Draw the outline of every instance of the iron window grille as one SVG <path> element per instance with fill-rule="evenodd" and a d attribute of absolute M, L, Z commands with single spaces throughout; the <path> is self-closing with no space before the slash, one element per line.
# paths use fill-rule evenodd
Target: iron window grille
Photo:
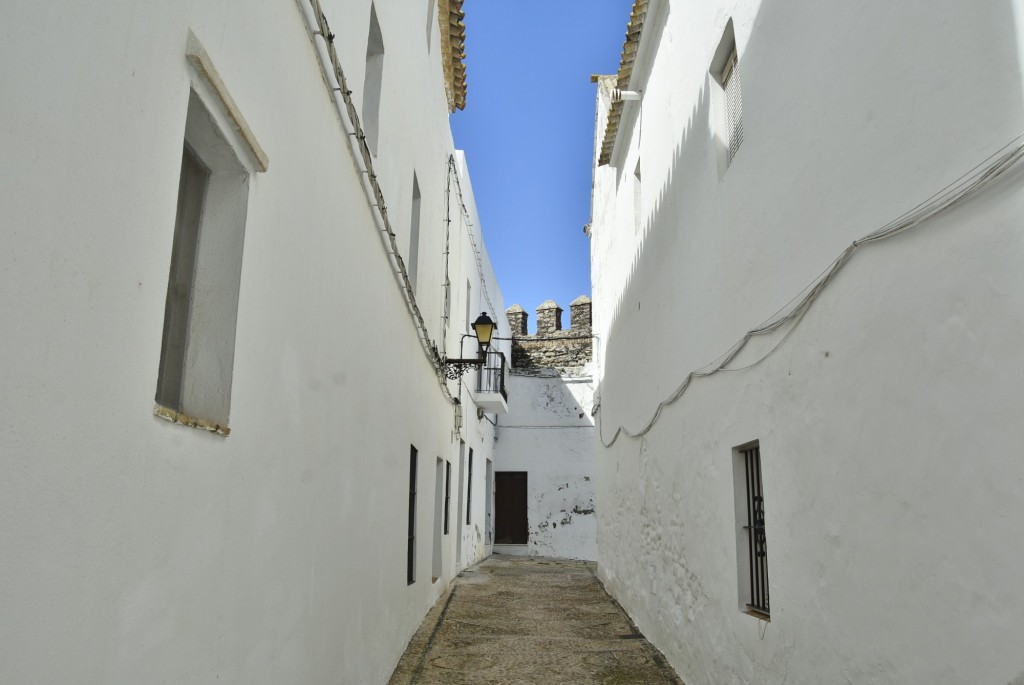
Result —
<path fill-rule="evenodd" d="M 768 617 L 770 613 L 765 525 L 764 503 L 759 445 L 755 445 L 739 450 L 745 465 L 747 524 L 743 527 L 747 534 L 750 586 L 747 607 L 751 612 Z"/>
<path fill-rule="evenodd" d="M 476 393 L 500 393 L 507 402 L 508 397 L 506 381 L 508 365 L 504 353 L 496 350 L 487 350 L 484 363 L 478 371 L 476 389 Z"/>

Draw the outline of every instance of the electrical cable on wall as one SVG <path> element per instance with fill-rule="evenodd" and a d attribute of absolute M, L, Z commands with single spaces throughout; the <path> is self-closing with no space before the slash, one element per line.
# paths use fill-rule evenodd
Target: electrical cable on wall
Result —
<path fill-rule="evenodd" d="M 395 276 L 413 320 L 423 350 L 433 366 L 443 392 L 450 403 L 455 401 L 445 381 L 442 361 L 432 340 L 417 302 L 407 268 L 398 247 L 396 235 L 390 224 L 385 200 L 374 169 L 372 156 L 343 70 L 334 43 L 335 36 L 331 31 L 319 0 L 308 0 L 314 16 L 311 20 L 302 8 L 301 1 L 297 3 L 307 25 L 315 49 L 315 36 L 320 36 L 324 41 L 327 54 L 337 87 L 332 87 L 327 76 L 329 71 L 320 56 L 321 69 L 340 123 L 352 149 L 357 169 L 364 180 L 364 189 L 372 207 L 376 208 L 382 238 L 391 261 Z M 351 130 L 346 126 L 344 117 L 347 117 Z"/>
<path fill-rule="evenodd" d="M 462 215 L 464 217 L 468 235 L 474 252 L 478 273 L 485 300 L 489 308 L 488 311 L 496 316 L 505 314 L 497 312 L 490 297 L 484 272 L 482 251 L 478 244 L 473 230 L 474 226 L 470 220 L 470 216 L 466 206 L 462 189 L 460 176 L 458 172 L 454 155 L 449 155 L 449 178 L 454 177 Z M 445 278 L 449 277 L 446 271 Z"/>
<path fill-rule="evenodd" d="M 453 156 L 450 155 L 446 165 L 445 208 L 445 242 L 443 256 L 443 276 L 444 280 L 442 285 L 443 291 L 442 314 L 441 318 L 442 326 L 440 339 L 446 342 L 451 314 L 451 283 L 449 273 L 450 241 L 451 225 L 451 174 Z"/>
<path fill-rule="evenodd" d="M 812 282 L 777 312 L 757 327 L 749 331 L 734 345 L 715 361 L 688 374 L 677 388 L 665 399 L 660 402 L 648 422 L 639 431 L 632 431 L 620 424 L 609 441 L 604 440 L 599 400 L 595 404 L 592 415 L 597 415 L 600 441 L 605 448 L 611 448 L 621 434 L 631 438 L 642 438 L 652 430 L 664 408 L 678 400 L 687 390 L 695 379 L 710 376 L 723 371 L 741 371 L 758 365 L 769 358 L 787 341 L 815 301 L 857 250 L 864 245 L 885 240 L 917 226 L 964 201 L 1019 163 L 1024 156 L 1023 133 L 948 186 L 891 222 L 853 242 Z M 765 354 L 750 364 L 735 368 L 728 367 L 752 338 L 776 331 L 788 323 L 792 323 L 790 330 Z"/>

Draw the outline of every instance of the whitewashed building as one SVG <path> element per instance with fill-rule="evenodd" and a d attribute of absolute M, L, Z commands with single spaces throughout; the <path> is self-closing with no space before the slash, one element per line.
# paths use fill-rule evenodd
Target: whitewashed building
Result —
<path fill-rule="evenodd" d="M 523 556 L 541 556 L 597 560 L 593 401 L 594 395 L 591 320 L 591 299 L 582 295 L 570 304 L 570 329 L 561 329 L 561 307 L 549 299 L 538 308 L 536 333 L 529 336 L 525 309 L 515 304 L 505 312 L 513 336 L 509 386 L 508 415 L 497 419 L 495 455 L 495 552 Z"/>
<path fill-rule="evenodd" d="M 618 75 L 599 78 L 591 238 L 598 390 L 597 507 L 601 578 L 689 685 L 736 683 L 1019 683 L 1023 681 L 1024 463 L 1021 459 L 1024 316 L 1024 176 L 1018 163 L 1024 123 L 1024 4 L 1020 0 L 859 3 L 636 0 Z"/>
<path fill-rule="evenodd" d="M 0 11 L 0 201 L 4 247 L 0 254 L 0 467 L 0 683 L 266 683 L 384 683 L 425 613 L 461 569 L 489 553 L 494 427 L 476 413 L 505 411 L 498 387 L 477 387 L 477 372 L 448 381 L 446 359 L 476 357 L 470 324 L 485 310 L 509 338 L 501 295 L 483 244 L 464 158 L 453 149 L 448 113 L 466 102 L 461 1 L 320 0 L 255 4 L 238 0 L 185 0 L 145 4 L 106 0 L 41 7 L 7 2 Z"/>

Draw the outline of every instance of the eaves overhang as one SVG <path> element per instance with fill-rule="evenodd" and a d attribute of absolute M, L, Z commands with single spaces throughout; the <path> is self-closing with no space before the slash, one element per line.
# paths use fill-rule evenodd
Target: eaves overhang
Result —
<path fill-rule="evenodd" d="M 628 25 L 616 82 L 617 88 L 623 90 L 628 90 L 647 13 L 649 0 L 635 0 Z M 598 165 L 609 165 L 616 140 L 624 106 L 624 102 L 620 100 L 611 104 L 602 142 Z"/>
<path fill-rule="evenodd" d="M 465 109 L 467 88 L 465 57 L 465 32 L 463 0 L 440 0 L 438 4 L 438 18 L 440 30 L 443 67 L 449 112 Z"/>

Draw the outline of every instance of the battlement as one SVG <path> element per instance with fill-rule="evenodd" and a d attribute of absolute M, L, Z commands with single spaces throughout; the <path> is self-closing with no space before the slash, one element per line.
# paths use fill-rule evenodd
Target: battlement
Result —
<path fill-rule="evenodd" d="M 512 369 L 569 368 L 582 367 L 592 360 L 591 298 L 581 295 L 570 304 L 570 328 L 563 330 L 561 326 L 561 316 L 564 310 L 552 300 L 547 300 L 537 308 L 537 334 L 528 335 L 527 320 L 528 314 L 518 303 L 505 310 L 513 334 Z"/>

